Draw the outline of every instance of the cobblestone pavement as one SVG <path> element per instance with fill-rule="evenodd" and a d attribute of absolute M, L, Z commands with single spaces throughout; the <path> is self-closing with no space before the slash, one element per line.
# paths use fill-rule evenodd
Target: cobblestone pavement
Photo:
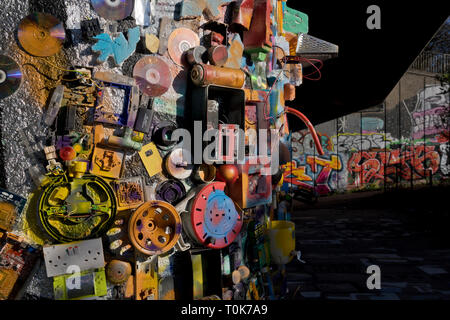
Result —
<path fill-rule="evenodd" d="M 396 300 L 450 299 L 450 235 L 448 231 L 450 211 L 450 187 L 435 187 L 418 190 L 391 191 L 387 193 L 375 192 L 363 194 L 339 195 L 320 199 L 316 205 L 297 204 L 292 220 L 296 223 L 296 234 L 297 250 L 301 250 L 305 264 L 295 261 L 287 265 L 289 294 L 292 299 Z M 369 275 L 366 268 L 371 265 L 378 265 L 381 271 L 381 290 L 369 290 L 366 283 Z"/>

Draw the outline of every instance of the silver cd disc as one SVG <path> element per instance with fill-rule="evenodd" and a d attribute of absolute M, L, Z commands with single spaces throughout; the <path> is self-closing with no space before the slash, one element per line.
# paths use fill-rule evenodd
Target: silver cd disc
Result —
<path fill-rule="evenodd" d="M 0 55 L 0 99 L 3 99 L 11 95 L 19 88 L 22 81 L 22 73 L 19 67 L 16 62 L 7 56 Z"/>
<path fill-rule="evenodd" d="M 156 97 L 161 95 L 168 91 L 173 81 L 169 65 L 159 56 L 146 56 L 137 62 L 134 68 L 133 75 L 140 90 L 145 94 L 151 97 Z"/>
<path fill-rule="evenodd" d="M 116 20 L 114 21 L 122 20 L 130 16 L 134 8 L 134 0 L 91 0 L 91 4 L 98 15 L 108 20 Z"/>

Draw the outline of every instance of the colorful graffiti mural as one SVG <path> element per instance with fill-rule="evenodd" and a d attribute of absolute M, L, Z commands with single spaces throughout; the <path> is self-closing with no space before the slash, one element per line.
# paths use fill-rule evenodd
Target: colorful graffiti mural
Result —
<path fill-rule="evenodd" d="M 292 146 L 293 158 L 296 159 L 301 156 L 307 154 L 316 154 L 318 153 L 315 147 L 314 141 L 312 135 L 307 131 L 293 132 L 291 138 L 292 142 Z M 333 150 L 333 144 L 330 138 L 325 134 L 317 132 L 323 148 L 325 152 Z"/>
<path fill-rule="evenodd" d="M 322 196 L 334 192 L 395 184 L 396 186 L 408 183 L 421 184 L 431 182 L 440 183 L 450 179 L 450 157 L 449 130 L 450 118 L 449 95 L 444 93 L 446 88 L 432 84 L 410 94 L 408 98 L 390 107 L 384 104 L 382 108 L 371 108 L 359 113 L 348 115 L 320 125 L 317 130 L 326 155 L 319 158 L 309 131 L 293 132 L 291 140 L 292 161 L 284 166 L 284 190 L 303 189 Z"/>
<path fill-rule="evenodd" d="M 441 155 L 441 161 L 440 168 L 443 175 L 450 175 L 450 160 L 449 156 L 450 152 L 450 145 L 449 143 L 445 143 L 440 145 Z"/>
<path fill-rule="evenodd" d="M 359 134 L 359 133 L 344 133 L 337 136 L 332 136 L 333 150 L 337 152 L 364 151 L 374 149 L 384 149 L 394 140 L 390 134 L 376 133 Z"/>
<path fill-rule="evenodd" d="M 432 135 L 435 136 L 449 130 L 450 111 L 449 102 L 449 94 L 445 92 L 445 88 L 439 85 L 431 85 L 418 92 L 417 97 L 417 106 L 412 114 L 413 126 L 413 131 L 412 135 L 413 139 L 418 139 Z"/>
<path fill-rule="evenodd" d="M 284 183 L 283 187 L 286 191 L 293 187 L 295 188 L 299 188 L 310 191 L 318 195 L 327 195 L 335 189 L 334 183 L 336 180 L 336 176 L 333 180 L 333 173 L 335 173 L 342 170 L 343 166 L 340 157 L 337 155 L 331 155 L 329 158 L 325 157 L 314 156 L 308 155 L 306 158 L 306 163 L 300 164 L 295 160 L 281 167 L 284 171 Z"/>
<path fill-rule="evenodd" d="M 361 122 L 362 126 L 362 132 L 363 134 L 374 133 L 378 133 L 383 131 L 385 126 L 384 121 L 383 119 L 372 117 L 364 117 L 366 118 L 362 118 Z"/>
<path fill-rule="evenodd" d="M 440 154 L 435 150 L 435 146 L 425 146 L 421 145 L 409 147 L 405 150 L 398 149 L 394 150 L 387 150 L 375 152 L 358 152 L 353 154 L 348 161 L 347 170 L 352 177 L 354 185 L 373 183 L 380 181 L 389 183 L 397 181 L 399 175 L 403 180 L 414 180 L 423 179 L 437 173 L 440 168 Z"/>

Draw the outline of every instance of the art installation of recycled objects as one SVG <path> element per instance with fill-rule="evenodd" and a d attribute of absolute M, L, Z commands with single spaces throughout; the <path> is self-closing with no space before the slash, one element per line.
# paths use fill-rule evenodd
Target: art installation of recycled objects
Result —
<path fill-rule="evenodd" d="M 0 191 L 0 300 L 30 297 L 59 300 L 99 299 L 103 300 L 240 299 L 257 300 L 283 298 L 284 294 L 271 279 L 295 256 L 294 226 L 274 216 L 280 187 L 278 174 L 270 170 L 272 157 L 277 155 L 277 143 L 289 134 L 285 102 L 295 99 L 295 87 L 302 85 L 302 53 L 310 57 L 336 55 L 337 47 L 308 35 L 308 16 L 287 6 L 286 0 L 254 0 L 250 1 L 194 0 L 84 0 L 72 2 L 66 13 L 28 12 L 17 21 L 16 49 L 0 53 L 0 99 L 7 104 L 14 96 L 30 95 L 33 102 L 27 106 L 28 112 L 36 112 L 32 123 L 16 128 L 18 140 L 16 153 L 24 153 L 28 160 L 12 173 L 19 182 Z M 76 291 L 70 284 L 71 274 L 68 265 L 78 265 L 82 288 Z M 209 144 L 202 139 L 209 129 L 216 129 Z M 174 278 L 187 279 L 179 289 Z M 42 256 L 45 262 L 41 267 L 37 262 Z M 211 266 L 204 273 L 203 265 Z"/>

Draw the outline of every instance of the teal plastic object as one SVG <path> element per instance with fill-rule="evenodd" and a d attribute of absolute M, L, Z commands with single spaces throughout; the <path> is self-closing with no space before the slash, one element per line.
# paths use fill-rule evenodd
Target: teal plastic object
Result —
<path fill-rule="evenodd" d="M 283 27 L 285 32 L 288 32 L 296 34 L 303 33 L 308 33 L 309 29 L 309 19 L 308 15 L 297 10 L 290 8 L 286 6 L 284 10 Z"/>
<path fill-rule="evenodd" d="M 196 0 L 184 0 L 182 4 L 180 16 L 183 18 L 187 18 L 203 16 L 202 15 L 204 11 L 210 18 L 217 17 L 220 15 L 219 7 L 226 5 L 234 1 L 232 0 L 204 0 L 200 1 Z"/>
<path fill-rule="evenodd" d="M 97 42 L 93 47 L 92 45 L 92 50 L 101 53 L 98 59 L 99 61 L 104 62 L 109 56 L 113 56 L 116 63 L 120 65 L 122 63 L 135 52 L 137 44 L 140 40 L 140 31 L 139 27 L 128 30 L 128 42 L 122 32 L 116 39 L 112 40 L 109 34 L 104 33 L 96 36 L 94 38 Z"/>

